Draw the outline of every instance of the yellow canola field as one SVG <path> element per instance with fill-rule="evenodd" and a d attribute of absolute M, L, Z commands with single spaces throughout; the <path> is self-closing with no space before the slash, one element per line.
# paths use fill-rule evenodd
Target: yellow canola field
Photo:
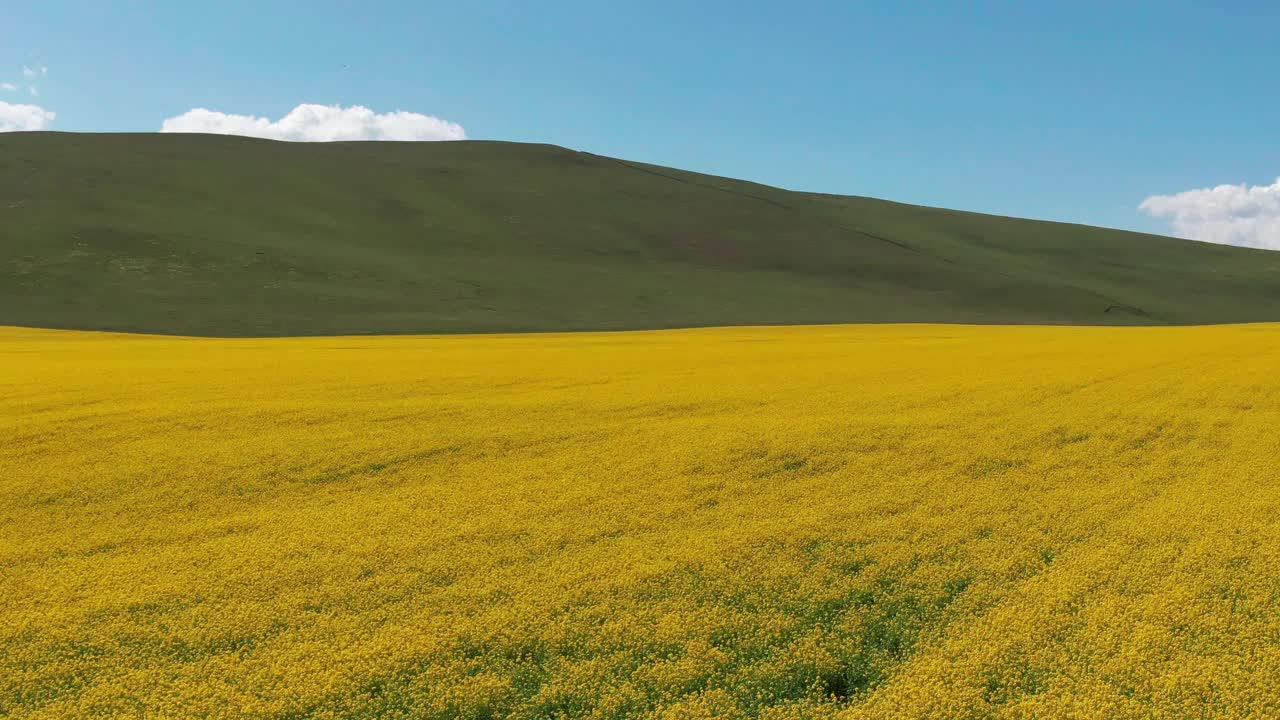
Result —
<path fill-rule="evenodd" d="M 217 340 L 0 329 L 0 717 L 22 718 L 1171 718 L 1280 717 L 1280 326 L 1144 329 L 916 326 L 718 329 L 614 334 Z"/>

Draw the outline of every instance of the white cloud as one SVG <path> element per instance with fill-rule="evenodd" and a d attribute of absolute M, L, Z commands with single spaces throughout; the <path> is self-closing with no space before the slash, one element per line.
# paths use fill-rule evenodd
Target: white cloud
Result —
<path fill-rule="evenodd" d="M 38 96 L 39 92 L 36 83 L 48 74 L 48 68 L 44 66 L 34 68 L 27 66 L 22 66 L 23 83 L 19 84 L 8 82 L 0 82 L 0 91 L 18 91 L 25 88 L 30 95 L 34 97 Z"/>
<path fill-rule="evenodd" d="M 1157 195 L 1149 197 L 1140 204 L 1139 209 L 1155 217 L 1168 219 L 1175 234 L 1180 237 L 1230 245 L 1280 250 L 1280 178 L 1269 186 L 1221 185 L 1213 188 L 1195 189 L 1171 195 Z"/>
<path fill-rule="evenodd" d="M 291 141 L 405 140 L 461 140 L 467 138 L 461 125 L 426 115 L 401 111 L 380 114 L 362 106 L 343 107 L 312 104 L 301 104 L 277 121 L 255 116 L 230 114 L 198 108 L 162 121 L 161 133 L 206 133 L 239 135 Z"/>
<path fill-rule="evenodd" d="M 44 130 L 51 126 L 56 116 L 55 113 L 34 105 L 11 104 L 0 101 L 0 132 Z"/>

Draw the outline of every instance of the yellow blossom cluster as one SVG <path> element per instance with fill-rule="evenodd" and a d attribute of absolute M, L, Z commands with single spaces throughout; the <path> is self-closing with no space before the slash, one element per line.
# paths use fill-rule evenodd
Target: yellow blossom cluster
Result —
<path fill-rule="evenodd" d="M 1280 325 L 1157 329 L 919 326 L 764 328 L 510 336 L 190 339 L 0 328 L 0 716 L 18 718 L 644 718 L 1280 718 Z"/>

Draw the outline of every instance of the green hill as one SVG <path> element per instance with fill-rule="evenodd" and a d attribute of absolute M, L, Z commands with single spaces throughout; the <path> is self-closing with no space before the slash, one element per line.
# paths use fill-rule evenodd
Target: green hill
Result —
<path fill-rule="evenodd" d="M 941 210 L 870 199 L 795 192 L 546 146 L 496 142 L 299 144 L 206 135 L 13 133 L 0 135 L 0 324 L 209 335 L 293 335 L 357 333 L 587 330 L 743 324 L 926 321 L 930 322 L 1152 324 L 1280 320 L 1280 254 L 1110 230 Z"/>

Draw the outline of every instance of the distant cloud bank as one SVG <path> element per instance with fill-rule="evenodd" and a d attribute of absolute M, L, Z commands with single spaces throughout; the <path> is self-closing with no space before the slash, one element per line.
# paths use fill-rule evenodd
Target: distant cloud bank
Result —
<path fill-rule="evenodd" d="M 262 117 L 230 114 L 198 108 L 162 121 L 161 133 L 205 133 L 239 135 L 280 140 L 314 142 L 364 140 L 408 141 L 435 141 L 462 140 L 467 137 L 461 125 L 428 115 L 402 111 L 379 113 L 362 106 L 343 107 L 335 105 L 301 104 L 277 121 Z"/>
<path fill-rule="evenodd" d="M 1139 205 L 1139 209 L 1154 217 L 1168 219 L 1175 235 L 1185 238 L 1238 246 L 1280 250 L 1280 178 L 1274 184 L 1265 186 L 1223 185 L 1211 188 L 1189 190 L 1171 195 L 1157 195 L 1149 197 Z"/>
<path fill-rule="evenodd" d="M 48 129 L 52 124 L 56 116 L 54 112 L 46 110 L 36 105 L 22 104 L 12 104 L 0 101 L 0 132 L 25 131 L 35 131 Z"/>

